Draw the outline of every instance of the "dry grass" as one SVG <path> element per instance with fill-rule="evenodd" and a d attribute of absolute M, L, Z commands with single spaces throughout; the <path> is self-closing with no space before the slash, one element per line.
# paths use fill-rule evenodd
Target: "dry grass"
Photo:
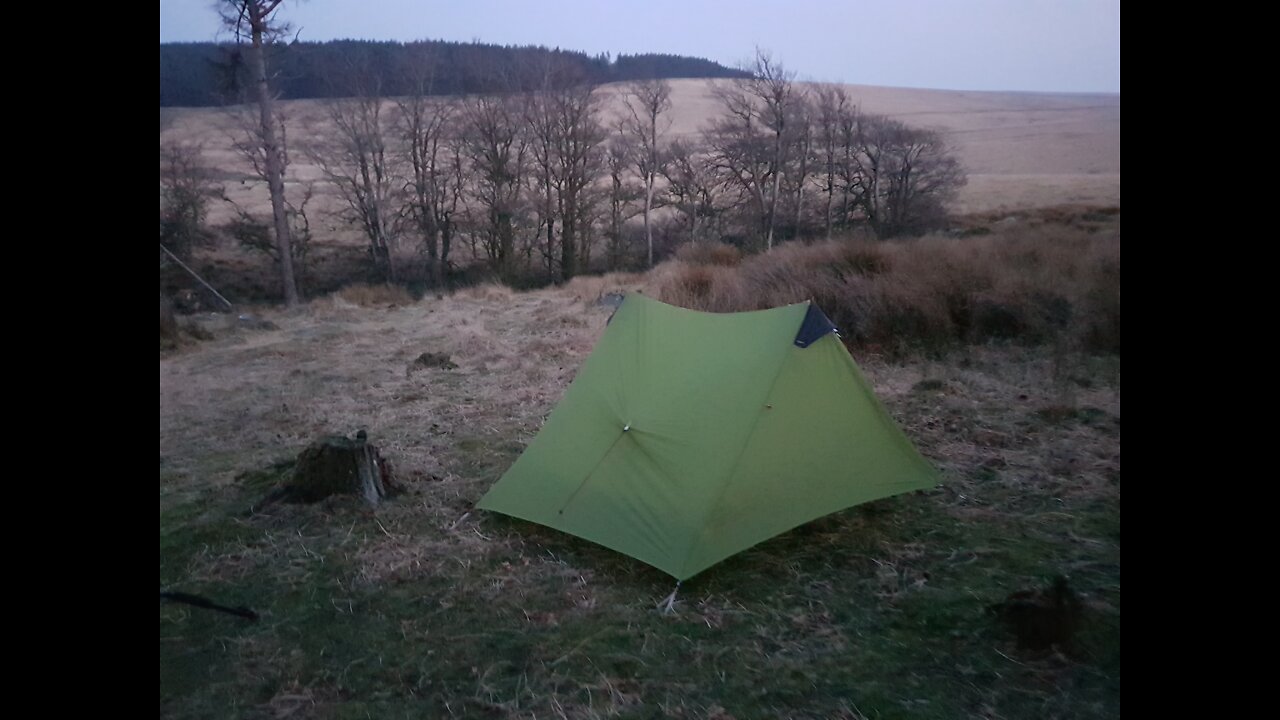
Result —
<path fill-rule="evenodd" d="M 360 283 L 350 285 L 334 293 L 334 297 L 339 300 L 362 307 L 395 307 L 413 304 L 414 300 L 411 294 L 404 288 L 400 286 L 387 284 L 368 284 Z"/>
<path fill-rule="evenodd" d="M 655 287 L 655 295 L 664 301 L 674 304 L 712 312 L 734 312 L 742 301 L 743 293 L 740 274 L 733 268 L 713 265 L 689 265 L 678 261 L 660 264 L 653 272 L 651 285 Z"/>
<path fill-rule="evenodd" d="M 654 273 L 659 298 L 689 308 L 719 312 L 761 309 L 811 299 L 827 312 L 855 346 L 901 351 L 916 348 L 934 350 L 964 343 L 1006 340 L 1035 344 L 1063 343 L 1093 352 L 1120 352 L 1120 247 L 1118 214 L 1100 213 L 1104 230 L 1053 221 L 1004 226 L 965 238 L 934 236 L 897 242 L 836 241 L 808 246 L 792 243 L 748 259 L 734 269 L 675 260 Z"/>
<path fill-rule="evenodd" d="M 708 242 L 704 243 L 687 243 L 678 248 L 675 254 L 676 259 L 689 265 L 706 265 L 735 266 L 741 263 L 742 254 L 736 247 L 721 243 Z"/>
<path fill-rule="evenodd" d="M 674 616 L 653 610 L 672 585 L 664 575 L 624 556 L 540 527 L 473 510 L 473 505 L 536 433 L 606 326 L 608 293 L 670 287 L 689 266 L 672 262 L 652 274 L 578 278 L 562 287 L 526 293 L 488 285 L 389 309 L 334 300 L 313 302 L 300 311 L 264 310 L 279 329 L 223 335 L 160 360 L 160 583 L 257 609 L 264 619 L 255 625 L 173 605 L 161 608 L 161 715 L 167 717 L 737 717 L 1110 717 L 1119 712 L 1119 361 L 1060 354 L 1045 346 L 965 346 L 939 359 L 855 354 L 876 392 L 910 437 L 943 473 L 943 487 L 829 516 L 742 553 L 683 585 Z M 790 270 L 770 274 L 752 257 L 738 268 L 704 264 L 686 291 L 718 304 L 740 296 L 746 277 L 773 302 L 808 290 L 798 269 L 830 265 L 837 289 L 868 284 L 869 303 L 891 290 L 882 281 L 918 273 L 923 287 L 900 290 L 924 309 L 943 278 L 997 298 L 1016 296 L 1035 281 L 1090 286 L 1087 275 L 1055 281 L 1053 272 L 1118 261 L 1118 252 L 1066 233 L 1063 248 L 1036 248 L 994 235 L 979 237 L 959 268 L 929 257 L 961 244 L 941 237 L 903 245 L 787 247 L 777 251 Z M 380 445 L 408 493 L 372 512 L 345 498 L 246 517 L 244 510 L 265 491 L 247 472 L 295 454 L 317 435 L 362 428 Z M 1061 570 L 1083 594 L 1093 619 L 1078 656 L 1026 655 L 981 609 Z M 404 369 L 425 352 L 448 354 L 458 368 Z M 1022 284 L 983 271 L 984 261 L 1027 270 Z M 952 322 L 940 298 L 934 322 Z"/>
<path fill-rule="evenodd" d="M 482 434 L 470 421 L 479 413 L 527 423 L 532 434 L 547 403 L 566 385 L 577 364 L 588 353 L 607 314 L 606 307 L 589 314 L 576 294 L 568 290 L 518 294 L 502 286 L 486 285 L 465 290 L 443 300 L 404 304 L 386 311 L 379 302 L 375 313 L 348 301 L 315 301 L 299 316 L 279 310 L 264 310 L 282 329 L 248 336 L 228 333 L 195 352 L 162 362 L 161 454 L 179 458 L 230 446 L 248 454 L 251 465 L 280 455 L 327 431 L 352 433 L 359 427 L 395 428 L 383 441 L 390 452 L 404 451 L 429 474 L 443 471 L 431 458 L 436 448 L 453 441 L 460 427 L 473 434 Z M 426 370 L 405 378 L 405 368 L 424 352 L 445 353 L 460 367 L 452 371 Z M 260 395 L 233 415 L 223 414 L 215 399 L 244 386 L 259 388 Z M 208 479 L 229 483 L 232 466 Z M 441 435 L 423 436 L 424 428 L 439 427 Z M 466 393 L 454 392 L 460 384 L 469 387 Z"/>

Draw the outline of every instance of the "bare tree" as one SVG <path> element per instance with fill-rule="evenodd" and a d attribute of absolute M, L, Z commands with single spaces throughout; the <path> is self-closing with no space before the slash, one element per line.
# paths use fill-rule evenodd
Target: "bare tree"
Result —
<path fill-rule="evenodd" d="M 524 121 L 530 137 L 529 149 L 532 168 L 527 180 L 538 218 L 537 235 L 541 242 L 540 255 L 548 277 L 554 279 L 561 261 L 556 233 L 557 224 L 561 213 L 557 200 L 558 175 L 556 171 L 557 139 L 559 132 L 549 90 L 551 67 L 545 68 L 542 88 L 528 94 L 523 105 Z"/>
<path fill-rule="evenodd" d="M 737 190 L 737 199 L 732 204 L 736 206 L 746 204 L 751 208 L 759 234 L 765 236 L 770 222 L 770 209 L 769 194 L 775 169 L 771 162 L 769 146 L 761 131 L 756 104 L 739 83 L 716 86 L 713 91 L 722 105 L 724 113 L 707 127 L 703 134 L 707 152 L 706 160 L 713 174 L 724 179 L 726 188 Z"/>
<path fill-rule="evenodd" d="M 566 280 L 585 268 L 590 259 L 590 231 L 585 194 L 600 173 L 600 146 L 605 138 L 605 132 L 599 120 L 601 98 L 592 84 L 578 81 L 561 88 L 551 95 L 559 134 L 557 140 L 557 164 L 558 184 L 562 217 L 562 251 L 561 264 L 562 278 Z"/>
<path fill-rule="evenodd" d="M 772 250 L 780 185 L 786 162 L 788 121 L 797 98 L 794 87 L 794 73 L 786 70 L 781 64 L 773 60 L 770 54 L 757 48 L 751 77 L 743 81 L 747 90 L 761 105 L 759 117 L 771 137 L 772 151 L 770 161 L 773 187 L 770 196 L 766 248 Z"/>
<path fill-rule="evenodd" d="M 816 141 L 822 166 L 820 180 L 822 189 L 826 197 L 824 217 L 825 237 L 830 241 L 834 222 L 834 207 L 837 188 L 840 187 L 841 131 L 844 121 L 856 113 L 847 92 L 842 86 L 824 85 L 817 88 L 815 101 Z M 842 204 L 842 219 L 845 210 Z"/>
<path fill-rule="evenodd" d="M 563 280 L 570 279 L 590 261 L 590 211 L 588 194 L 601 169 L 601 145 L 606 138 L 600 119 L 601 98 L 595 87 L 577 67 L 551 61 L 545 68 L 537 89 L 526 97 L 525 117 L 531 138 L 531 150 L 538 169 L 534 190 L 539 196 L 541 223 L 546 232 L 546 254 L 549 270 Z M 558 249 L 554 240 L 553 226 L 558 219 L 560 228 Z"/>
<path fill-rule="evenodd" d="M 345 207 L 336 214 L 345 221 L 358 226 L 368 241 L 370 253 L 375 266 L 388 281 L 397 281 L 394 254 L 398 231 L 396 220 L 400 210 L 400 196 L 405 184 L 399 174 L 396 154 L 387 147 L 391 126 L 381 94 L 381 80 L 373 72 L 361 67 L 351 67 L 347 82 L 349 97 L 326 102 L 326 112 L 329 123 L 314 133 L 316 140 L 308 149 L 309 154 L 336 189 Z"/>
<path fill-rule="evenodd" d="M 813 173 L 812 166 L 814 143 L 813 118 L 815 110 L 807 93 L 800 89 L 796 94 L 791 110 L 793 116 L 789 122 L 789 132 L 791 147 L 787 154 L 791 163 L 786 173 L 793 196 L 794 222 L 792 230 L 792 237 L 800 237 L 804 232 L 804 193 Z"/>
<path fill-rule="evenodd" d="M 758 48 L 753 62 L 748 69 L 752 76 L 716 86 L 714 92 L 725 113 L 708 134 L 712 138 L 713 154 L 719 167 L 728 173 L 754 201 L 760 214 L 767 249 L 772 249 L 782 179 L 790 146 L 788 122 L 794 114 L 797 95 L 794 86 L 794 74 L 772 59 L 770 54 Z"/>
<path fill-rule="evenodd" d="M 178 256 L 186 258 L 193 246 L 205 235 L 204 223 L 207 215 L 209 198 L 217 194 L 217 189 L 211 181 L 208 169 L 201 160 L 201 146 L 173 143 L 160 145 L 160 241 Z"/>
<path fill-rule="evenodd" d="M 274 14 L 283 0 L 222 0 L 219 9 L 225 26 L 234 32 L 238 41 L 249 38 L 249 66 L 254 78 L 256 96 L 259 112 L 259 137 L 261 142 L 263 163 L 262 172 L 268 184 L 271 200 L 283 291 L 287 306 L 297 306 L 298 296 L 292 259 L 290 226 L 285 198 L 283 144 L 277 140 L 276 129 L 277 121 L 273 113 L 273 98 L 270 88 L 264 50 L 264 45 L 275 41 L 288 27 L 277 20 Z"/>
<path fill-rule="evenodd" d="M 284 212 L 290 241 L 288 245 L 290 273 L 295 291 L 300 296 L 305 295 L 305 264 L 311 243 L 310 223 L 305 210 L 314 195 L 314 182 L 303 184 L 301 204 L 284 197 Z M 229 225 L 229 232 L 242 246 L 265 254 L 270 257 L 277 268 L 281 267 L 280 243 L 275 232 L 274 217 L 267 222 L 233 200 L 224 187 L 221 191 L 220 198 L 229 204 L 237 217 Z M 247 162 L 259 180 L 266 184 L 269 174 L 259 118 L 247 105 L 230 109 L 230 117 L 234 128 L 228 133 L 232 148 Z M 277 109 L 274 114 L 280 172 L 286 172 L 290 162 L 287 129 L 287 116 Z"/>
<path fill-rule="evenodd" d="M 862 187 L 860 201 L 869 223 L 882 238 L 922 229 L 937 222 L 945 214 L 945 205 L 967 181 L 959 162 L 937 132 L 913 127 L 882 116 L 864 116 L 860 124 L 859 161 Z"/>
<path fill-rule="evenodd" d="M 476 95 L 463 102 L 462 109 L 464 149 L 472 177 L 472 198 L 484 213 L 483 226 L 479 229 L 487 256 L 494 269 L 504 278 L 510 277 L 515 259 L 515 233 L 521 186 L 527 160 L 528 140 L 522 124 L 518 97 L 508 93 Z"/>
<path fill-rule="evenodd" d="M 659 139 L 671 126 L 671 119 L 662 117 L 671 107 L 671 86 L 665 79 L 633 81 L 625 90 L 624 101 L 630 116 L 626 120 L 627 131 L 638 141 L 639 146 L 634 156 L 636 168 L 645 187 L 644 224 L 648 250 L 648 264 L 651 268 L 654 262 L 651 217 L 653 207 L 655 180 L 662 171 Z"/>
<path fill-rule="evenodd" d="M 667 194 L 671 197 L 673 206 L 687 219 L 690 242 L 698 242 L 700 222 L 713 220 L 717 211 L 716 202 L 723 180 L 716 175 L 715 168 L 706 158 L 702 149 L 694 142 L 676 140 L 668 147 L 663 177 L 667 180 Z"/>
<path fill-rule="evenodd" d="M 605 233 L 607 266 L 611 270 L 616 270 L 621 266 L 627 251 L 624 231 L 626 221 L 635 215 L 630 206 L 641 194 L 630 181 L 630 170 L 637 149 L 635 139 L 620 126 L 610 137 L 605 148 L 604 161 L 608 179 L 608 214 Z M 653 248 L 650 239 L 650 254 Z"/>
<path fill-rule="evenodd" d="M 860 202 L 861 192 L 865 184 L 859 157 L 862 132 L 862 116 L 858 107 L 854 106 L 835 115 L 837 140 L 836 180 L 841 196 L 838 216 L 842 226 L 847 226 L 851 221 L 851 216 Z"/>
<path fill-rule="evenodd" d="M 312 238 L 307 206 L 314 197 L 314 182 L 303 185 L 301 202 L 296 204 L 291 200 L 285 208 L 290 230 L 291 264 L 295 273 L 296 286 L 300 295 L 307 293 L 308 257 Z M 278 267 L 280 263 L 279 246 L 274 240 L 272 227 L 236 203 L 223 192 L 222 199 L 230 204 L 236 216 L 226 227 L 227 232 L 244 248 L 264 254 Z"/>
<path fill-rule="evenodd" d="M 432 98 L 435 65 L 431 56 L 419 55 L 408 70 L 412 80 L 412 94 L 398 103 L 401 135 L 410 173 L 406 187 L 408 198 L 406 211 L 419 233 L 427 256 L 428 270 L 434 288 L 442 287 L 461 197 L 460 147 L 456 139 L 456 106 L 453 100 L 446 98 Z"/>

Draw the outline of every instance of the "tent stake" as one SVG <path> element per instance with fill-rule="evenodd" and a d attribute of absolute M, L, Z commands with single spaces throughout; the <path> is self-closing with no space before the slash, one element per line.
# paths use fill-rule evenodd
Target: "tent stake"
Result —
<path fill-rule="evenodd" d="M 664 614 L 670 614 L 674 612 L 674 606 L 679 589 L 682 581 L 677 581 L 675 588 L 672 593 L 658 603 L 656 607 L 661 608 Z"/>

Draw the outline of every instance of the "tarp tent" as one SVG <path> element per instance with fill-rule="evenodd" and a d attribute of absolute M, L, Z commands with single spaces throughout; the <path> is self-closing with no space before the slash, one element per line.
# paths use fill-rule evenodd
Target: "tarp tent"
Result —
<path fill-rule="evenodd" d="M 566 393 L 530 445 L 476 506 L 570 533 L 641 560 L 683 580 L 744 549 L 808 521 L 857 504 L 936 484 L 936 474 L 886 413 L 824 314 L 810 302 L 755 312 L 721 314 L 692 311 L 633 294 L 626 297 Z"/>

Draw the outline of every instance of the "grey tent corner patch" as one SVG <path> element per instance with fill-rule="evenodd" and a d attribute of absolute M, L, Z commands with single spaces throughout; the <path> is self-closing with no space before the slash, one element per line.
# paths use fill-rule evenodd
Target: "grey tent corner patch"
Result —
<path fill-rule="evenodd" d="M 810 303 L 803 321 L 794 341 L 795 345 L 801 348 L 806 348 L 814 342 L 829 333 L 834 333 L 839 336 L 838 329 L 817 305 Z"/>
<path fill-rule="evenodd" d="M 617 311 L 621 306 L 625 299 L 625 295 L 621 293 L 611 292 L 597 299 L 596 304 L 600 306 L 613 308 L 609 316 L 606 321 L 606 325 L 610 324 Z"/>

